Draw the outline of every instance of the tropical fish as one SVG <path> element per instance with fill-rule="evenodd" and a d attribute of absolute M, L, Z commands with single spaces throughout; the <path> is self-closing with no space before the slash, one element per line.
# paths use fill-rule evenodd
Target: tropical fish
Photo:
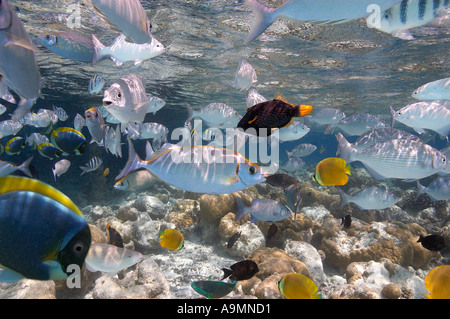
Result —
<path fill-rule="evenodd" d="M 305 161 L 302 159 L 298 157 L 291 157 L 286 161 L 282 163 L 279 167 L 279 168 L 288 172 L 295 172 L 301 169 L 305 166 Z"/>
<path fill-rule="evenodd" d="M 338 141 L 338 153 L 342 159 L 349 163 L 356 161 L 362 162 L 371 175 L 376 179 L 395 178 L 411 180 L 424 178 L 442 171 L 446 171 L 447 161 L 446 157 L 436 149 L 419 141 L 399 139 L 389 140 L 377 143 L 370 147 L 362 151 L 355 150 L 342 134 L 338 133 L 336 137 Z"/>
<path fill-rule="evenodd" d="M 251 134 L 259 136 L 260 133 L 263 136 L 269 136 L 272 128 L 278 128 L 285 127 L 293 121 L 293 117 L 299 117 L 307 115 L 311 113 L 312 109 L 312 105 L 303 105 L 305 104 L 296 105 L 285 102 L 277 97 L 275 100 L 269 101 L 257 104 L 247 109 L 246 113 L 242 118 L 237 125 L 237 127 L 241 128 L 245 131 L 250 128 L 254 128 L 256 132 Z M 266 129 L 265 131 L 260 132 L 260 129 Z"/>
<path fill-rule="evenodd" d="M 233 281 L 238 281 L 247 280 L 253 277 L 259 270 L 257 265 L 254 261 L 246 259 L 248 260 L 243 260 L 236 263 L 231 266 L 230 265 L 230 269 L 226 268 L 221 268 L 224 272 L 224 276 L 221 280 L 228 278 Z"/>
<path fill-rule="evenodd" d="M 266 174 L 261 167 L 251 162 L 242 155 L 233 151 L 213 146 L 193 146 L 181 147 L 179 146 L 167 149 L 163 149 L 148 160 L 144 161 L 140 159 L 135 150 L 130 138 L 128 137 L 129 158 L 124 168 L 116 178 L 116 180 L 121 178 L 130 172 L 141 168 L 145 168 L 161 180 L 173 186 L 192 192 L 197 193 L 220 194 L 231 193 L 242 190 L 255 184 L 264 181 Z"/>
<path fill-rule="evenodd" d="M 153 37 L 149 43 L 140 44 L 132 43 L 125 41 L 126 36 L 122 34 L 118 36 L 110 46 L 104 46 L 92 33 L 92 42 L 94 46 L 94 52 L 92 58 L 92 64 L 94 65 L 99 61 L 106 57 L 111 57 L 116 66 L 120 66 L 124 63 L 130 61 L 134 61 L 134 65 L 139 65 L 144 61 L 162 54 L 165 50 L 164 46 L 157 40 Z"/>
<path fill-rule="evenodd" d="M 16 104 L 16 101 L 14 97 L 10 92 L 8 86 L 5 81 L 2 81 L 2 76 L 0 73 L 0 99 L 2 99 L 12 104 Z M 4 111 L 2 112 L 6 111 L 6 109 L 4 106 Z"/>
<path fill-rule="evenodd" d="M 278 228 L 275 223 L 272 223 L 268 230 L 267 236 L 267 240 L 268 238 L 269 240 L 278 232 Z"/>
<path fill-rule="evenodd" d="M 285 189 L 292 185 L 296 185 L 300 183 L 298 179 L 290 175 L 286 174 L 278 173 L 279 174 L 275 174 L 267 176 L 265 182 L 273 186 L 278 187 Z"/>
<path fill-rule="evenodd" d="M 38 41 L 54 53 L 58 55 L 75 61 L 86 62 L 90 62 L 92 58 L 94 51 L 94 47 L 92 41 L 76 33 L 70 32 L 59 32 L 59 33 L 43 35 L 38 37 Z"/>
<path fill-rule="evenodd" d="M 110 0 L 90 0 L 100 15 L 123 34 L 128 37 L 134 42 L 139 44 L 148 43 L 152 40 L 151 29 L 151 25 L 150 21 L 147 17 L 146 13 L 139 0 L 124 0 L 120 1 Z"/>
<path fill-rule="evenodd" d="M 134 125 L 135 122 L 139 123 L 143 123 L 148 107 L 148 98 L 145 92 L 145 86 L 141 78 L 134 75 L 129 75 L 118 80 L 113 84 L 104 92 L 103 105 L 107 111 L 120 121 L 122 129 L 120 130 L 123 132 L 127 124 Z"/>
<path fill-rule="evenodd" d="M 99 157 L 95 156 L 94 157 L 90 159 L 88 163 L 84 166 L 80 166 L 80 167 L 82 170 L 82 171 L 81 175 L 86 174 L 84 173 L 95 171 L 103 162 Z"/>
<path fill-rule="evenodd" d="M 52 144 L 48 142 L 46 142 L 39 144 L 37 147 L 38 152 L 43 156 L 48 158 L 53 159 L 59 158 L 62 154 L 63 152 L 58 148 Z"/>
<path fill-rule="evenodd" d="M 339 121 L 338 123 L 329 125 L 323 133 L 328 134 L 333 133 L 335 128 L 339 129 L 347 136 L 360 136 L 366 132 L 375 129 L 385 128 L 389 126 L 379 117 L 371 114 L 363 113 L 356 113 L 346 117 Z"/>
<path fill-rule="evenodd" d="M 26 142 L 32 149 L 36 149 L 38 145 L 42 144 L 40 143 L 45 143 L 49 142 L 49 140 L 46 136 L 36 132 L 34 133 L 33 133 L 29 136 L 27 136 L 26 141 Z"/>
<path fill-rule="evenodd" d="M 85 264 L 87 269 L 92 272 L 95 272 L 99 271 L 114 274 L 120 271 L 136 264 L 142 260 L 143 256 L 141 253 L 129 249 L 123 248 L 108 244 L 92 243 L 85 260 Z"/>
<path fill-rule="evenodd" d="M 248 91 L 248 94 L 246 100 L 246 104 L 247 108 L 249 108 L 257 104 L 268 101 L 267 100 L 267 99 L 256 91 L 256 89 L 252 88 L 251 87 Z"/>
<path fill-rule="evenodd" d="M 379 10 L 383 11 L 391 7 L 400 0 L 351 0 L 337 1 L 320 0 L 316 1 L 302 0 L 286 0 L 283 5 L 276 9 L 270 8 L 262 4 L 256 0 L 246 0 L 246 3 L 250 8 L 255 16 L 255 22 L 245 41 L 246 44 L 250 43 L 266 30 L 278 17 L 285 17 L 306 22 L 319 23 L 341 23 L 361 18 L 370 14 L 369 5 L 376 5 Z"/>
<path fill-rule="evenodd" d="M 361 210 L 380 209 L 384 209 L 396 204 L 399 200 L 394 194 L 383 188 L 375 187 L 370 187 L 359 191 L 352 195 L 351 196 L 345 193 L 342 189 L 338 189 L 341 201 L 340 204 L 341 207 L 346 205 L 347 203 L 352 202 Z"/>
<path fill-rule="evenodd" d="M 446 138 L 450 131 L 450 101 L 424 101 L 410 104 L 395 112 L 392 107 L 390 107 L 392 119 L 392 122 L 397 121 L 413 128 L 419 134 L 425 133 L 425 129 L 431 130 Z"/>
<path fill-rule="evenodd" d="M 425 193 L 430 197 L 432 201 L 446 200 L 450 200 L 450 177 L 439 177 L 432 182 L 428 187 L 421 185 L 417 179 L 417 188 L 418 192 L 417 196 L 421 196 L 419 195 Z"/>
<path fill-rule="evenodd" d="M 110 170 L 111 169 L 107 168 L 103 171 L 103 176 L 107 177 L 105 176 L 109 175 Z"/>
<path fill-rule="evenodd" d="M 17 15 L 15 10 L 11 8 L 7 0 L 2 0 L 0 7 L 0 66 L 2 77 L 2 81 L 20 97 L 20 101 L 11 118 L 14 121 L 18 121 L 29 111 L 40 96 L 41 90 L 41 79 L 36 57 L 34 52 L 39 51 L 33 44 L 25 28 Z"/>
<path fill-rule="evenodd" d="M 420 235 L 419 238 L 417 242 L 421 243 L 423 247 L 431 251 L 439 251 L 445 248 L 446 246 L 445 240 L 443 236 L 435 234 L 431 235 L 425 236 Z"/>
<path fill-rule="evenodd" d="M 191 282 L 191 287 L 198 293 L 204 296 L 209 299 L 221 298 L 229 294 L 235 288 L 237 281 L 230 283 L 221 281 L 203 280 L 198 281 Z"/>
<path fill-rule="evenodd" d="M 18 136 L 10 139 L 6 144 L 4 150 L 6 154 L 11 155 L 18 155 L 24 149 L 26 145 L 25 140 L 23 137 Z"/>
<path fill-rule="evenodd" d="M 292 125 L 290 125 L 287 127 L 283 127 L 278 130 L 278 139 L 280 142 L 284 142 L 297 140 L 303 137 L 310 132 L 310 128 L 308 127 L 304 124 L 300 122 L 295 121 Z"/>
<path fill-rule="evenodd" d="M 60 121 L 64 121 L 68 119 L 69 116 L 68 115 L 64 109 L 60 107 L 53 106 L 54 111 L 57 117 Z"/>
<path fill-rule="evenodd" d="M 275 222 L 291 216 L 292 212 L 287 206 L 275 200 L 266 198 L 260 198 L 253 200 L 253 201 L 250 207 L 246 206 L 239 197 L 236 197 L 237 209 L 235 216 L 235 221 L 239 220 L 246 215 L 250 214 L 252 223 L 259 221 Z"/>
<path fill-rule="evenodd" d="M 200 118 L 207 126 L 212 127 L 225 128 L 228 124 L 236 126 L 236 124 L 241 118 L 238 112 L 233 108 L 223 103 L 211 103 L 207 105 L 202 107 L 198 110 L 192 109 L 188 103 L 185 103 L 188 113 L 188 114 L 185 124 L 187 127 L 191 120 L 196 118 Z"/>
<path fill-rule="evenodd" d="M 305 117 L 306 122 L 311 122 L 317 125 L 321 126 L 328 125 L 335 125 L 340 121 L 346 117 L 345 113 L 340 110 L 332 108 L 324 108 L 313 111 L 310 115 L 309 115 Z"/>
<path fill-rule="evenodd" d="M 91 244 L 91 235 L 89 227 L 81 212 L 69 198 L 56 189 L 40 181 L 23 177 L 8 176 L 0 178 L 0 192 L 2 199 L 0 203 L 0 211 L 2 223 L 0 223 L 0 239 L 3 244 L 0 248 L 0 263 L 4 269 L 0 274 L 0 281 L 12 282 L 27 278 L 39 280 L 57 280 L 66 279 L 73 271 L 69 266 L 77 265 L 81 269 Z"/>
<path fill-rule="evenodd" d="M 344 160 L 340 158 L 333 157 L 327 158 L 319 162 L 315 168 L 315 172 L 312 179 L 322 186 L 338 186 L 345 185 L 348 181 L 349 175 L 351 175 L 351 166 Z"/>
<path fill-rule="evenodd" d="M 287 153 L 288 158 L 297 157 L 305 157 L 311 154 L 316 150 L 317 150 L 317 146 L 307 143 L 303 143 L 298 145 L 291 151 L 290 152 L 286 150 L 286 155 Z"/>
<path fill-rule="evenodd" d="M 280 281 L 278 281 L 277 285 L 280 292 L 286 299 L 321 299 L 322 295 L 318 293 L 318 288 L 314 281 L 307 277 L 301 274 L 297 273 L 289 273 L 284 275 Z"/>
<path fill-rule="evenodd" d="M 247 90 L 251 87 L 253 83 L 257 82 L 257 76 L 253 66 L 244 60 L 241 60 L 235 75 L 234 84 L 233 82 L 233 87 L 241 91 Z"/>
<path fill-rule="evenodd" d="M 178 251 L 184 247 L 184 238 L 181 232 L 175 229 L 171 229 L 169 228 L 161 232 L 159 236 L 161 248 L 162 247 L 175 251 Z"/>
<path fill-rule="evenodd" d="M 55 167 L 52 170 L 54 176 L 55 182 L 56 180 L 56 176 L 60 177 L 63 174 L 68 170 L 71 164 L 69 160 L 65 159 L 63 159 L 55 163 Z"/>
<path fill-rule="evenodd" d="M 28 113 L 23 117 L 24 121 L 24 124 L 27 125 L 33 126 L 38 128 L 42 128 L 42 127 L 46 128 L 50 125 L 53 125 L 57 123 L 58 119 L 58 117 L 55 112 L 50 110 L 44 109 L 39 109 L 37 113 Z"/>
<path fill-rule="evenodd" d="M 450 100 L 450 77 L 442 79 L 433 81 L 425 84 L 421 86 L 412 92 L 411 96 L 416 99 L 424 101 L 429 100 Z"/>
<path fill-rule="evenodd" d="M 88 89 L 89 93 L 92 95 L 98 94 L 103 88 L 106 82 L 100 75 L 94 75 L 94 77 L 90 79 Z"/>
<path fill-rule="evenodd" d="M 127 191 L 134 191 L 136 192 L 148 189 L 154 185 L 158 180 L 153 174 L 148 171 L 144 169 L 133 171 L 129 173 L 125 176 L 120 179 L 115 183 L 114 188 L 117 189 Z"/>
<path fill-rule="evenodd" d="M 74 119 L 74 129 L 81 132 L 81 130 L 85 125 L 86 127 L 86 122 L 83 116 L 77 113 Z"/>
<path fill-rule="evenodd" d="M 229 238 L 229 239 L 227 243 L 227 248 L 230 249 L 231 249 L 239 238 L 241 234 L 241 232 L 239 231 L 235 233 Z"/>
<path fill-rule="evenodd" d="M 124 248 L 123 241 L 122 237 L 119 232 L 108 223 L 107 223 L 106 227 L 108 231 L 109 244 L 116 246 L 120 248 Z"/>
<path fill-rule="evenodd" d="M 156 96 L 148 96 L 149 100 L 148 101 L 148 106 L 147 113 L 151 113 L 154 114 L 163 107 L 165 106 L 166 102 L 162 99 Z"/>
<path fill-rule="evenodd" d="M 68 127 L 61 127 L 51 132 L 50 139 L 51 143 L 55 146 L 59 148 L 63 153 L 71 155 L 80 155 L 84 154 L 88 144 L 84 135 L 80 132 Z"/>
<path fill-rule="evenodd" d="M 425 285 L 426 289 L 431 293 L 423 295 L 429 299 L 450 299 L 450 265 L 442 265 L 434 268 L 429 272 L 425 278 Z"/>
<path fill-rule="evenodd" d="M 131 134 L 129 134 L 130 138 L 135 139 L 158 139 L 162 141 L 167 141 L 167 134 L 169 133 L 169 129 L 165 126 L 159 123 L 151 122 L 145 122 L 147 123 L 137 124 L 136 127 L 139 134 L 134 133 L 136 132 L 131 132 Z"/>
<path fill-rule="evenodd" d="M 8 175 L 16 171 L 17 170 L 31 177 L 32 177 L 32 175 L 29 169 L 29 165 L 33 158 L 34 157 L 31 157 L 25 161 L 21 164 L 17 166 L 11 163 L 4 161 L 0 161 L 0 177 Z"/>
<path fill-rule="evenodd" d="M 15 135 L 22 129 L 23 125 L 20 123 L 16 121 L 10 120 L 5 120 L 1 122 L 0 123 L 0 138 L 11 135 Z"/>
<path fill-rule="evenodd" d="M 113 155 L 120 157 L 122 157 L 121 138 L 120 126 L 118 124 L 115 131 L 111 126 L 106 126 L 105 133 L 105 149 L 110 151 Z"/>
<path fill-rule="evenodd" d="M 104 119 L 98 107 L 91 107 L 91 108 L 85 111 L 85 122 L 90 134 L 95 142 L 100 143 L 105 140 L 105 132 L 106 128 Z"/>
<path fill-rule="evenodd" d="M 346 216 L 341 218 L 341 226 L 342 224 L 344 228 L 350 228 L 351 226 L 352 220 L 351 215 L 346 215 Z"/>
<path fill-rule="evenodd" d="M 352 145 L 356 150 L 361 151 L 372 146 L 377 143 L 382 142 L 393 139 L 406 139 L 420 141 L 419 137 L 413 134 L 400 130 L 393 128 L 381 128 L 377 129 L 372 129 L 362 134 Z"/>
<path fill-rule="evenodd" d="M 371 17 L 368 18 L 367 23 L 368 27 L 373 27 L 385 33 L 389 33 L 393 36 L 406 40 L 414 39 L 409 30 L 409 29 L 423 26 L 433 21 L 439 14 L 442 9 L 444 15 L 445 13 L 445 8 L 448 7 L 448 2 L 444 1 L 426 0 L 403 0 L 381 13 L 379 21 L 372 21 Z"/>

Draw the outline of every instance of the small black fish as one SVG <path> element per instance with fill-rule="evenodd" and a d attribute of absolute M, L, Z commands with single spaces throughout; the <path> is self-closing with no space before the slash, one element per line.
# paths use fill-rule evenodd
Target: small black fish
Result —
<path fill-rule="evenodd" d="M 256 129 L 256 135 L 259 136 L 259 128 L 266 128 L 266 135 L 261 131 L 261 135 L 268 136 L 271 134 L 271 129 L 284 127 L 291 123 L 293 117 L 298 117 L 310 114 L 312 110 L 312 106 L 308 105 L 296 105 L 285 102 L 278 98 L 273 99 L 275 100 L 259 103 L 247 109 L 247 112 L 239 122 L 237 125 L 238 128 L 242 128 L 244 131 L 250 128 Z"/>
<path fill-rule="evenodd" d="M 342 217 L 341 225 L 344 225 L 344 228 L 349 228 L 351 225 L 352 220 L 350 215 L 346 215 L 345 217 Z"/>
<path fill-rule="evenodd" d="M 230 237 L 228 243 L 227 242 L 227 247 L 228 249 L 232 248 L 235 243 L 239 238 L 241 234 L 240 230 L 239 232 L 237 232 Z"/>
<path fill-rule="evenodd" d="M 443 236 L 439 235 L 429 235 L 424 237 L 421 234 L 417 242 L 421 243 L 423 247 L 431 251 L 437 251 L 441 250 L 446 247 L 445 240 Z"/>
<path fill-rule="evenodd" d="M 123 240 L 122 237 L 117 230 L 110 226 L 109 222 L 106 226 L 109 234 L 109 243 L 112 245 L 122 248 L 124 248 L 123 244 Z"/>
<path fill-rule="evenodd" d="M 266 177 L 266 178 L 265 182 L 273 186 L 282 188 L 284 189 L 292 185 L 294 185 L 299 184 L 299 180 L 292 176 L 287 174 L 276 174 Z"/>
<path fill-rule="evenodd" d="M 272 223 L 268 230 L 267 237 L 267 239 L 271 239 L 277 232 L 278 230 L 278 228 L 275 223 Z"/>
<path fill-rule="evenodd" d="M 258 266 L 257 265 L 254 261 L 250 260 L 244 260 L 236 263 L 231 266 L 230 269 L 224 268 L 221 269 L 224 271 L 224 276 L 222 280 L 228 277 L 231 278 L 229 279 L 235 281 L 246 280 L 252 278 L 259 270 Z"/>

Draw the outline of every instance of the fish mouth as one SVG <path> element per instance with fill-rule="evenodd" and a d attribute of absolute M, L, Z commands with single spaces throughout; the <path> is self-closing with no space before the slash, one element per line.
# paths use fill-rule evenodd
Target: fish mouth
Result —
<path fill-rule="evenodd" d="M 110 101 L 106 101 L 108 100 L 104 101 L 103 102 L 103 106 L 109 106 L 114 102 Z"/>

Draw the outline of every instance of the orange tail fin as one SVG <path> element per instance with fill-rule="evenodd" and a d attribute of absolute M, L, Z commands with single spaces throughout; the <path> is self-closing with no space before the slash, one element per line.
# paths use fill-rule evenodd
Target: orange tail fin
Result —
<path fill-rule="evenodd" d="M 311 105 L 305 105 L 301 104 L 297 106 L 299 111 L 299 115 L 297 116 L 301 117 L 307 115 L 308 115 L 312 112 L 313 108 Z"/>

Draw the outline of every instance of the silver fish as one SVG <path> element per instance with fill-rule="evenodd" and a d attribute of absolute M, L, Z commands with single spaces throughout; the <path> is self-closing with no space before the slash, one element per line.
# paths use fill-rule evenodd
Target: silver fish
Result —
<path fill-rule="evenodd" d="M 406 139 L 395 139 L 377 143 L 372 146 L 361 151 L 356 150 L 345 138 L 340 132 L 336 136 L 338 143 L 338 155 L 348 163 L 356 161 L 362 162 L 372 176 L 376 179 L 394 178 L 411 180 L 423 178 L 432 175 L 441 171 L 446 171 L 447 159 L 441 152 L 430 146 L 419 141 Z"/>
<path fill-rule="evenodd" d="M 298 145 L 291 151 L 290 152 L 286 150 L 286 155 L 287 153 L 288 158 L 295 157 L 305 157 L 313 153 L 317 148 L 318 147 L 314 145 L 309 143 L 303 143 Z"/>
<path fill-rule="evenodd" d="M 158 179 L 154 175 L 148 171 L 144 169 L 145 170 L 139 170 L 131 172 L 119 180 L 115 184 L 113 188 L 126 191 L 134 191 L 136 192 L 145 190 L 150 188 L 157 183 Z"/>
<path fill-rule="evenodd" d="M 275 222 L 291 216 L 293 212 L 287 206 L 275 200 L 271 199 L 264 198 L 258 199 L 254 199 L 250 207 L 246 206 L 239 197 L 236 197 L 237 209 L 235 216 L 235 221 L 239 220 L 246 215 L 250 214 L 252 223 L 259 221 Z"/>
<path fill-rule="evenodd" d="M 89 93 L 93 95 L 98 94 L 103 88 L 106 82 L 100 75 L 94 75 L 94 77 L 90 79 L 88 89 Z"/>
<path fill-rule="evenodd" d="M 288 125 L 290 126 L 280 128 L 278 131 L 278 140 L 281 142 L 292 141 L 297 140 L 303 137 L 310 132 L 310 128 L 301 122 L 295 121 L 294 124 Z"/>
<path fill-rule="evenodd" d="M 77 113 L 74 119 L 74 129 L 78 131 L 82 131 L 81 130 L 85 125 L 86 127 L 86 122 L 83 116 Z"/>
<path fill-rule="evenodd" d="M 384 209 L 396 204 L 399 200 L 394 194 L 390 192 L 386 189 L 378 187 L 370 187 L 359 191 L 352 195 L 346 194 L 342 189 L 338 188 L 339 193 L 341 201 L 340 204 L 341 207 L 346 205 L 347 203 L 352 202 L 361 210 L 380 209 Z"/>
<path fill-rule="evenodd" d="M 250 88 L 246 99 L 246 104 L 247 108 L 249 108 L 257 104 L 268 101 L 267 100 L 267 99 L 256 91 L 256 89 L 252 88 Z"/>
<path fill-rule="evenodd" d="M 116 66 L 120 66 L 127 61 L 133 61 L 135 65 L 139 65 L 144 61 L 153 58 L 162 54 L 165 50 L 164 46 L 156 39 L 152 38 L 151 42 L 142 44 L 132 43 L 125 41 L 126 36 L 121 33 L 113 42 L 110 46 L 105 46 L 92 34 L 92 42 L 94 46 L 94 52 L 92 58 L 92 64 L 94 65 L 99 61 L 106 57 L 111 57 Z"/>
<path fill-rule="evenodd" d="M 229 127 L 225 124 L 230 124 L 235 127 L 241 118 L 241 117 L 235 109 L 223 103 L 211 103 L 207 105 L 202 107 L 198 110 L 192 109 L 188 103 L 185 103 L 188 112 L 188 116 L 185 122 L 186 127 L 191 120 L 195 118 L 200 118 L 207 126 L 211 127 L 215 127 L 224 128 Z"/>
<path fill-rule="evenodd" d="M 123 248 L 108 244 L 92 243 L 87 254 L 85 261 L 86 268 L 90 271 L 93 272 L 99 271 L 114 274 L 121 270 L 125 269 L 141 261 L 144 256 L 140 253 L 129 249 Z"/>
<path fill-rule="evenodd" d="M 80 166 L 80 167 L 82 170 L 81 176 L 82 175 L 88 172 L 95 171 L 103 162 L 101 159 L 96 156 L 95 156 L 84 166 Z"/>
<path fill-rule="evenodd" d="M 354 148 L 360 151 L 372 146 L 377 143 L 386 141 L 392 139 L 408 139 L 420 141 L 419 137 L 407 132 L 393 128 L 381 128 L 379 129 L 373 129 L 363 134 L 352 144 Z"/>
<path fill-rule="evenodd" d="M 257 82 L 257 76 L 253 66 L 244 60 L 241 60 L 241 61 L 236 72 L 235 77 L 233 84 L 233 87 L 241 91 L 247 90 L 251 87 L 253 83 Z"/>
<path fill-rule="evenodd" d="M 426 187 L 422 185 L 417 180 L 417 185 L 418 195 L 425 193 L 434 201 L 445 200 L 450 200 L 450 177 L 439 177 Z"/>
<path fill-rule="evenodd" d="M 292 157 L 287 160 L 287 161 L 282 163 L 279 167 L 279 168 L 288 172 L 294 172 L 299 170 L 305 166 L 305 161 L 298 157 Z"/>
<path fill-rule="evenodd" d="M 115 130 L 110 126 L 106 126 L 105 138 L 106 150 L 108 150 L 114 155 L 120 157 L 122 157 L 121 141 L 121 136 L 120 127 L 121 126 L 117 125 Z"/>
<path fill-rule="evenodd" d="M 85 111 L 85 113 L 86 125 L 92 137 L 95 142 L 100 143 L 104 140 L 105 136 L 105 128 L 106 130 L 105 122 L 102 115 L 100 111 L 97 107 L 93 107 Z"/>
<path fill-rule="evenodd" d="M 419 100 L 450 100 L 450 77 L 438 80 L 427 83 L 421 86 L 412 92 L 412 97 Z"/>
<path fill-rule="evenodd" d="M 165 106 L 166 102 L 162 99 L 158 97 L 154 96 L 147 96 L 149 97 L 147 113 L 151 113 L 154 114 L 163 107 Z"/>
<path fill-rule="evenodd" d="M 63 174 L 68 170 L 71 164 L 69 160 L 65 159 L 63 159 L 55 163 L 55 167 L 52 170 L 54 176 L 55 182 L 56 180 L 56 176 L 60 177 Z"/>
<path fill-rule="evenodd" d="M 169 129 L 165 126 L 159 123 L 151 122 L 145 122 L 147 123 L 138 124 L 137 127 L 139 134 L 132 132 L 129 134 L 130 138 L 135 139 L 151 139 L 149 138 L 159 139 L 162 141 L 167 141 L 167 134 L 169 133 Z"/>
<path fill-rule="evenodd" d="M 307 121 L 308 122 L 312 122 L 317 125 L 331 125 L 336 124 L 341 120 L 345 118 L 345 113 L 337 109 L 331 108 L 322 108 L 324 109 L 313 110 L 312 114 L 305 117 Z"/>
<path fill-rule="evenodd" d="M 92 41 L 78 34 L 71 32 L 60 32 L 53 34 L 49 34 L 38 37 L 39 42 L 56 54 L 63 57 L 76 61 L 87 62 L 91 62 L 92 57 L 94 52 L 94 47 Z"/>
<path fill-rule="evenodd" d="M 410 104 L 395 112 L 392 107 L 390 107 L 392 119 L 392 122 L 397 121 L 411 127 L 420 134 L 425 133 L 425 129 L 431 130 L 446 138 L 450 131 L 450 101 L 441 101 L 424 101 Z"/>
<path fill-rule="evenodd" d="M 374 115 L 363 113 L 357 113 L 346 117 L 339 121 L 338 123 L 329 125 L 325 130 L 323 134 L 328 134 L 334 131 L 335 127 L 339 129 L 347 136 L 359 136 L 368 131 L 375 128 L 385 128 L 389 126 L 379 117 Z"/>
<path fill-rule="evenodd" d="M 48 140 L 47 136 L 34 132 L 36 133 L 33 133 L 29 136 L 27 136 L 26 141 L 27 144 L 33 148 L 31 149 L 36 149 L 38 145 L 42 144 L 43 143 L 47 143 L 49 142 L 49 138 Z"/>
<path fill-rule="evenodd" d="M 91 0 L 92 3 L 101 16 L 111 24 L 123 34 L 131 39 L 135 43 L 143 44 L 144 43 L 150 43 L 152 39 L 151 30 L 151 25 L 150 21 L 147 17 L 146 13 L 139 0 L 123 0 L 119 1 L 115 0 Z"/>
<path fill-rule="evenodd" d="M 0 177 L 8 175 L 12 173 L 17 170 L 18 170 L 30 177 L 32 177 L 32 175 L 28 167 L 33 158 L 34 157 L 31 157 L 25 161 L 21 164 L 17 166 L 11 163 L 3 161 L 0 161 Z"/>
<path fill-rule="evenodd" d="M 21 130 L 23 126 L 21 123 L 11 120 L 5 120 L 1 122 L 0 123 L 0 138 L 11 135 L 15 135 Z"/>
<path fill-rule="evenodd" d="M 104 92 L 103 105 L 109 113 L 113 115 L 118 120 L 121 122 L 121 130 L 123 133 L 128 123 L 134 127 L 134 122 L 143 123 L 148 107 L 148 97 L 145 92 L 145 86 L 141 78 L 134 75 L 129 75 L 118 80 L 113 84 Z"/>
<path fill-rule="evenodd" d="M 60 107 L 53 106 L 53 109 L 55 113 L 60 121 L 64 121 L 68 119 L 69 116 L 68 115 L 64 109 Z"/>
<path fill-rule="evenodd" d="M 20 101 L 12 116 L 12 120 L 18 121 L 29 111 L 39 97 L 41 92 L 41 79 L 35 53 L 37 49 L 32 43 L 30 38 L 22 23 L 15 12 L 10 6 L 7 0 L 0 1 L 0 72 L 2 79 L 8 87 L 15 91 L 20 97 Z"/>
<path fill-rule="evenodd" d="M 249 43 L 255 39 L 262 33 L 279 17 L 285 17 L 307 22 L 320 23 L 341 23 L 367 16 L 370 12 L 368 9 L 370 5 L 376 5 L 379 10 L 383 11 L 391 7 L 400 0 L 344 0 L 340 1 L 318 0 L 314 1 L 306 0 L 286 0 L 283 5 L 276 9 L 270 8 L 262 4 L 256 0 L 245 0 L 246 3 L 250 8 L 255 16 L 255 22 L 244 43 Z"/>
<path fill-rule="evenodd" d="M 28 113 L 23 117 L 24 123 L 24 125 L 28 125 L 33 126 L 38 128 L 47 127 L 51 124 L 56 124 L 58 120 L 58 117 L 55 112 L 47 109 L 39 109 L 37 113 Z"/>
<path fill-rule="evenodd" d="M 407 40 L 414 39 L 409 29 L 426 25 L 431 22 L 442 13 L 445 14 L 445 8 L 448 8 L 448 1 L 424 0 L 401 0 L 398 3 L 381 13 L 379 21 L 373 21 L 370 17 L 366 20 L 369 27 L 373 27 L 381 31 L 402 39 Z"/>

